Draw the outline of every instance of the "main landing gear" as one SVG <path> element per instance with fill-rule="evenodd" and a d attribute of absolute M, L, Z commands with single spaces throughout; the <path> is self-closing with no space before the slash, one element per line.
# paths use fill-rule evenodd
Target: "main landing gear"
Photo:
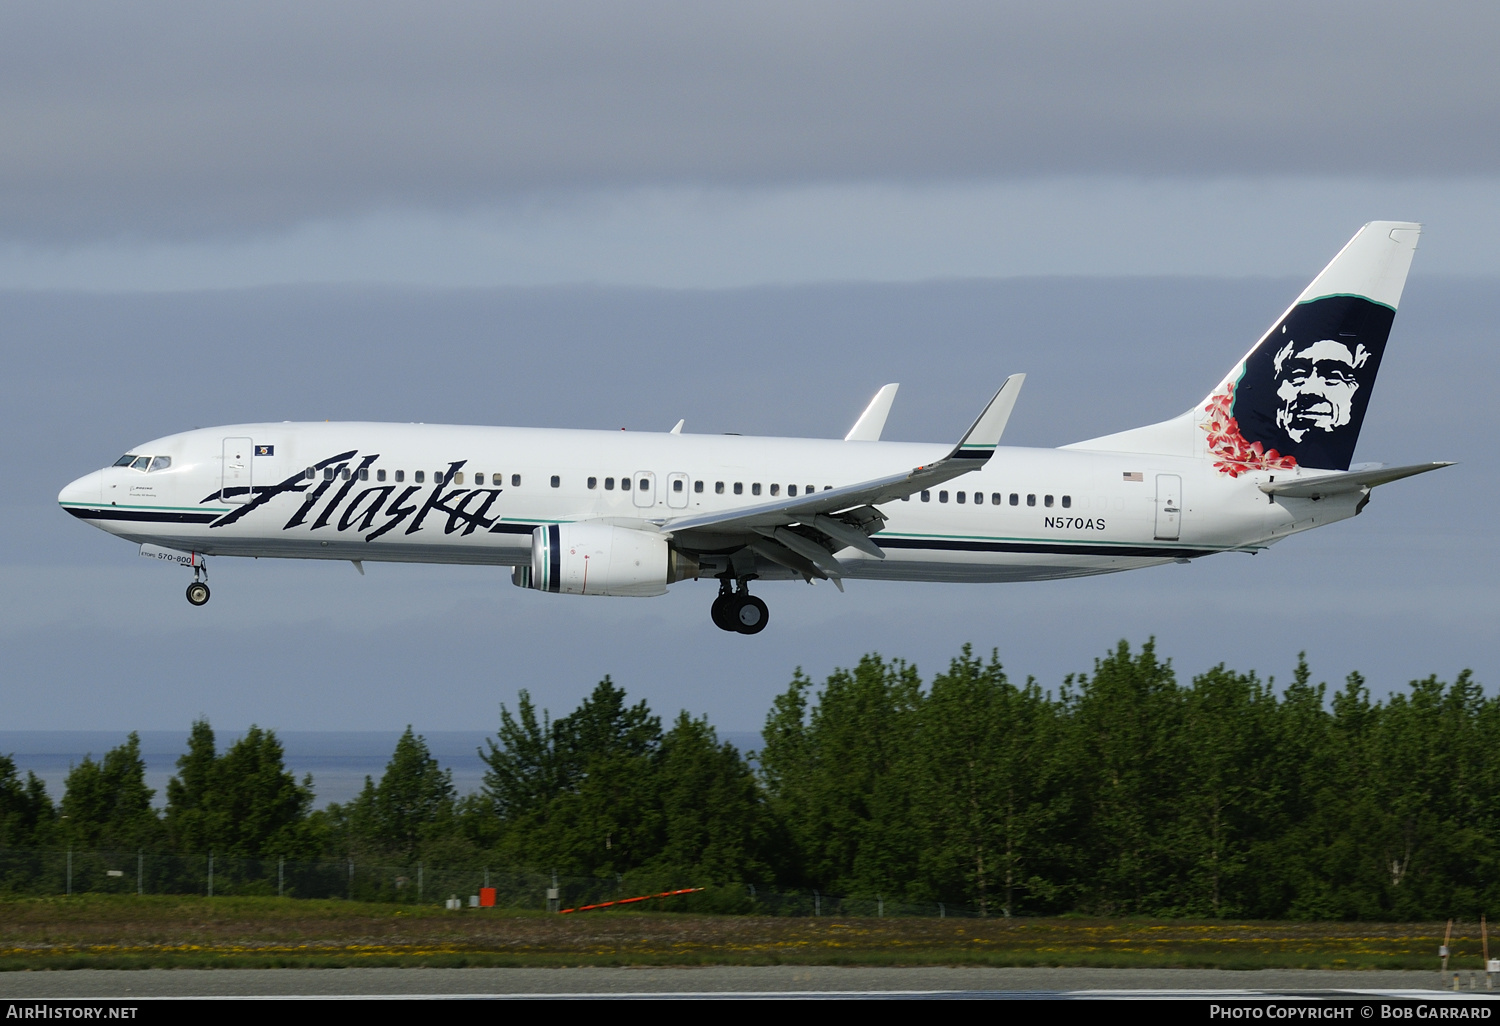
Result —
<path fill-rule="evenodd" d="M 189 603 L 196 607 L 201 607 L 209 601 L 210 595 L 210 590 L 207 583 L 207 574 L 206 565 L 202 563 L 201 557 L 197 557 L 199 561 L 193 564 L 194 580 L 186 589 L 186 597 Z"/>
<path fill-rule="evenodd" d="M 727 576 L 720 579 L 720 593 L 711 606 L 711 619 L 722 630 L 747 634 L 756 634 L 764 629 L 769 619 L 768 607 L 762 600 L 750 594 L 745 580 L 738 581 L 738 590 L 733 590 Z"/>

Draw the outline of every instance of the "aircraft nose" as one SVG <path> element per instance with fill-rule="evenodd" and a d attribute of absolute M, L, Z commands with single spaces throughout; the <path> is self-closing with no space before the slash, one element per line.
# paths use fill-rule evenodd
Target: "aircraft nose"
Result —
<path fill-rule="evenodd" d="M 57 496 L 60 505 L 81 504 L 98 504 L 102 498 L 103 471 L 101 470 L 83 476 L 64 487 Z"/>

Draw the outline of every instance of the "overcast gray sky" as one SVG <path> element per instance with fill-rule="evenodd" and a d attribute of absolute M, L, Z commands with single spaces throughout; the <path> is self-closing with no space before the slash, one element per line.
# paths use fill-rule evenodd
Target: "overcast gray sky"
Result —
<path fill-rule="evenodd" d="M 1189 672 L 1222 660 L 1284 676 L 1303 647 L 1325 677 L 1377 668 L 1384 686 L 1473 664 L 1489 682 L 1499 675 L 1487 392 L 1496 372 L 1491 314 L 1500 277 L 1500 8 L 1492 3 L 548 4 L 8 4 L 0 9 L 0 426 L 7 432 L 0 602 L 7 728 L 179 728 L 200 712 L 222 727 L 466 729 L 524 685 L 561 710 L 608 672 L 667 712 L 685 706 L 732 730 L 753 730 L 797 663 L 820 675 L 874 647 L 935 669 L 966 639 L 1052 687 L 1120 637 L 1158 636 Z M 346 566 L 220 561 L 209 608 L 189 610 L 176 577 L 56 511 L 56 489 L 147 437 L 218 422 L 335 417 L 663 429 L 684 415 L 690 430 L 840 435 L 876 386 L 902 380 L 890 437 L 947 439 L 1005 373 L 1030 373 L 1010 440 L 1049 446 L 1171 415 L 1197 399 L 1364 220 L 1411 218 L 1428 224 L 1358 458 L 1396 462 L 1459 457 L 1465 466 L 1379 492 L 1365 517 L 1248 557 L 1086 581 L 972 589 L 909 584 L 775 591 L 772 628 L 749 647 L 708 627 L 701 588 L 652 601 L 576 602 L 519 592 L 492 571 L 386 566 L 361 579 Z"/>

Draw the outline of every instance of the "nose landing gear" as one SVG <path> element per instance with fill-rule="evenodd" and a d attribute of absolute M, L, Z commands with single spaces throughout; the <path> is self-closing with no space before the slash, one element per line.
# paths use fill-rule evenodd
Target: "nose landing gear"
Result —
<path fill-rule="evenodd" d="M 196 607 L 201 607 L 209 601 L 210 595 L 210 590 L 207 583 L 207 574 L 206 565 L 201 556 L 194 554 L 194 561 L 192 565 L 195 580 L 186 588 L 186 597 L 189 603 Z"/>
<path fill-rule="evenodd" d="M 766 603 L 748 592 L 747 581 L 743 579 L 738 582 L 738 590 L 732 590 L 729 579 L 726 575 L 721 580 L 720 592 L 711 606 L 711 620 L 722 630 L 747 634 L 756 634 L 763 630 L 768 622 L 769 614 Z"/>

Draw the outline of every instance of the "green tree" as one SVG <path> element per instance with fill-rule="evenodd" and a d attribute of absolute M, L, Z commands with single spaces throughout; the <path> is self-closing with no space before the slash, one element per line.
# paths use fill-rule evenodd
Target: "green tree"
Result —
<path fill-rule="evenodd" d="M 662 740 L 661 724 L 644 702 L 627 706 L 625 693 L 607 675 L 573 713 L 551 722 L 545 711 L 539 722 L 528 694 L 522 691 L 517 718 L 503 706 L 499 741 L 491 740 L 481 755 L 486 763 L 485 795 L 501 822 L 499 852 L 512 863 L 560 869 L 575 874 L 611 874 L 646 864 L 659 851 L 660 816 L 654 793 L 654 762 Z"/>
<path fill-rule="evenodd" d="M 1065 682 L 1062 697 L 1066 711 L 1066 733 L 1062 761 L 1085 796 L 1081 818 L 1073 823 L 1074 883 L 1080 904 L 1096 912 L 1142 914 L 1176 906 L 1177 890 L 1172 853 L 1160 827 L 1176 818 L 1179 797 L 1182 702 L 1170 664 L 1157 660 L 1153 638 L 1135 656 L 1123 640 L 1112 654 L 1096 662 L 1093 675 L 1070 676 Z"/>
<path fill-rule="evenodd" d="M 0 847 L 25 848 L 42 846 L 50 841 L 55 815 L 55 810 L 42 781 L 29 771 L 24 782 L 18 777 L 13 757 L 0 755 Z"/>
<path fill-rule="evenodd" d="M 1165 832 L 1178 860 L 1181 883 L 1173 912 L 1219 917 L 1244 915 L 1248 899 L 1242 888 L 1254 844 L 1276 823 L 1277 783 L 1274 765 L 1282 755 L 1275 748 L 1276 703 L 1274 693 L 1254 675 L 1232 672 L 1221 665 L 1197 677 L 1182 698 L 1182 742 L 1177 762 L 1181 783 L 1177 815 Z"/>
<path fill-rule="evenodd" d="M 63 840 L 74 847 L 102 849 L 131 849 L 154 846 L 160 839 L 160 821 L 150 803 L 155 792 L 145 785 L 145 768 L 138 735 L 132 731 L 124 744 L 108 751 L 100 762 L 96 762 L 89 756 L 71 770 L 65 782 L 65 792 L 59 806 Z"/>
<path fill-rule="evenodd" d="M 559 793 L 551 804 L 549 819 L 543 835 L 549 862 L 579 874 L 609 876 L 649 863 L 660 849 L 661 818 L 654 769 L 662 738 L 660 719 L 652 714 L 644 701 L 627 707 L 624 693 L 606 676 L 577 710 L 553 723 L 554 756 Z"/>
<path fill-rule="evenodd" d="M 409 725 L 400 738 L 378 786 L 367 776 L 364 790 L 354 805 L 357 828 L 376 849 L 407 863 L 416 861 L 425 842 L 434 841 L 440 828 L 452 828 L 454 793 L 450 771 L 444 770 L 430 752 L 424 738 L 415 735 Z"/>
<path fill-rule="evenodd" d="M 310 775 L 300 785 L 284 765 L 284 752 L 274 733 L 254 726 L 220 755 L 215 752 L 215 738 L 207 722 L 194 723 L 187 752 L 178 760 L 179 774 L 168 783 L 167 823 L 175 846 L 181 851 L 210 852 L 250 859 L 277 858 L 305 859 L 316 857 L 316 842 L 308 830 L 308 816 L 313 799 Z"/>
<path fill-rule="evenodd" d="M 220 836 L 216 820 L 223 815 L 215 800 L 215 791 L 218 762 L 215 734 L 207 721 L 197 720 L 191 727 L 186 752 L 177 759 L 177 774 L 169 780 L 166 786 L 167 805 L 164 818 L 170 843 L 175 850 L 185 852 L 206 852 L 212 849 Z"/>
<path fill-rule="evenodd" d="M 706 719 L 694 719 L 683 711 L 662 740 L 656 771 L 656 792 L 661 808 L 660 852 L 652 860 L 663 867 L 694 871 L 702 881 L 770 883 L 771 875 L 766 853 L 774 833 L 751 768 L 731 743 L 721 743 Z"/>
<path fill-rule="evenodd" d="M 996 905 L 1009 916 L 1023 895 L 1044 903 L 1052 893 L 1046 877 L 1051 831 L 1062 799 L 1055 777 L 1055 715 L 1051 704 L 1032 680 L 1020 689 L 1009 682 L 996 653 L 984 664 L 967 644 L 946 673 L 935 676 L 921 708 L 920 773 L 914 783 L 920 799 L 916 804 L 926 834 L 921 849 L 921 871 L 941 896 L 976 904 L 985 915 Z"/>
<path fill-rule="evenodd" d="M 765 727 L 765 746 L 759 754 L 763 781 L 775 816 L 785 827 L 796 850 L 797 883 L 837 892 L 860 894 L 923 894 L 917 870 L 921 840 L 912 812 L 911 780 L 915 769 L 921 682 L 915 666 L 866 655 L 853 670 L 838 669 L 828 677 L 810 713 L 806 695 L 812 683 L 798 671 L 787 692 L 777 699 Z"/>

